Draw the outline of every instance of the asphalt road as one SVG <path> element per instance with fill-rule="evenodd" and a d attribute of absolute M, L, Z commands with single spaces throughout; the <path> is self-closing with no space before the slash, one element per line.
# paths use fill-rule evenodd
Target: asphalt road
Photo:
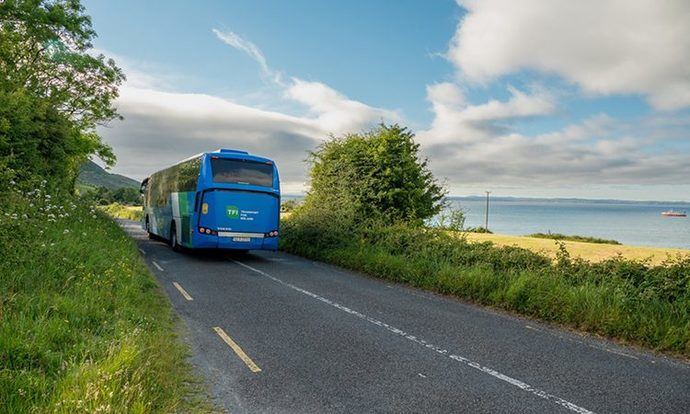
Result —
<path fill-rule="evenodd" d="M 237 256 L 215 253 L 175 253 L 162 243 L 148 240 L 136 222 L 120 221 L 137 243 L 143 256 L 186 326 L 186 339 L 194 353 L 190 360 L 206 381 L 218 405 L 234 413 L 415 412 L 596 413 L 690 413 L 690 364 L 560 330 L 540 323 L 387 282 L 283 253 L 263 252 Z"/>

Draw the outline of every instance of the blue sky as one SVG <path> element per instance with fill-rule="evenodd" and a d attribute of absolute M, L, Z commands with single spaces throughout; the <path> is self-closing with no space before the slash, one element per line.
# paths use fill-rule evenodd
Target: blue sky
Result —
<path fill-rule="evenodd" d="M 477 194 L 488 188 L 502 195 L 690 200 L 688 180 L 690 109 L 690 31 L 682 18 L 690 14 L 684 2 L 669 2 L 666 10 L 643 0 L 636 11 L 615 0 L 575 6 L 563 1 L 541 2 L 455 1 L 203 1 L 192 6 L 182 1 L 100 1 L 84 2 L 99 34 L 95 49 L 115 58 L 129 76 L 118 105 L 126 119 L 100 131 L 119 156 L 118 172 L 140 178 L 162 166 L 212 145 L 245 148 L 274 157 L 282 168 L 286 192 L 304 191 L 304 154 L 329 135 L 361 131 L 382 120 L 402 123 L 414 129 L 435 173 L 446 180 L 452 194 Z M 142 155 L 159 144 L 165 148 L 158 161 Z"/>
<path fill-rule="evenodd" d="M 205 1 L 202 6 L 191 7 L 184 1 L 126 1 L 89 1 L 85 3 L 99 35 L 96 45 L 105 50 L 123 55 L 130 59 L 154 63 L 189 78 L 187 85 L 177 85 L 184 91 L 210 93 L 231 98 L 243 97 L 265 87 L 256 62 L 218 41 L 211 28 L 233 31 L 250 40 L 260 48 L 272 66 L 293 76 L 323 82 L 355 99 L 377 107 L 399 108 L 419 123 L 428 123 L 432 117 L 425 100 L 425 84 L 431 81 L 453 77 L 452 69 L 442 57 L 433 55 L 444 53 L 462 11 L 453 1 L 416 2 L 412 1 L 374 1 L 330 2 L 308 1 Z"/>

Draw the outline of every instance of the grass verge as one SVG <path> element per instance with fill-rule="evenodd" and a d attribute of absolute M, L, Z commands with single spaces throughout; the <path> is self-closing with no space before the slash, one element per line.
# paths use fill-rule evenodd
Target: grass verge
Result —
<path fill-rule="evenodd" d="M 355 225 L 343 223 L 337 212 L 304 210 L 292 215 L 281 224 L 281 248 L 292 253 L 358 270 L 379 277 L 505 309 L 544 320 L 563 324 L 579 329 L 643 345 L 658 350 L 690 356 L 690 256 L 671 257 L 658 266 L 643 260 L 628 260 L 619 256 L 594 263 L 571 257 L 564 244 L 560 245 L 555 261 L 546 256 L 515 246 L 496 246 L 489 242 L 475 243 L 441 230 L 402 225 Z"/>
<path fill-rule="evenodd" d="M 102 206 L 98 206 L 98 210 L 99 209 L 112 217 L 137 221 L 141 221 L 143 217 L 143 211 L 142 206 L 131 206 L 120 204 L 116 202 L 111 204 Z"/>
<path fill-rule="evenodd" d="M 69 413 L 125 412 L 140 413 L 207 412 L 212 410 L 186 361 L 186 349 L 177 339 L 173 314 L 166 299 L 140 257 L 133 241 L 107 216 L 95 209 L 80 205 L 68 197 L 57 201 L 40 188 L 26 192 L 15 188 L 2 193 L 0 221 L 0 372 L 0 406 L 4 412 L 19 413 L 47 412 Z"/>

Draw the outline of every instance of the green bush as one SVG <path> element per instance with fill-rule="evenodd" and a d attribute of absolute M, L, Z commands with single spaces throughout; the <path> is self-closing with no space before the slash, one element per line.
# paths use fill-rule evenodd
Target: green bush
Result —
<path fill-rule="evenodd" d="M 621 243 L 615 240 L 605 239 L 593 237 L 586 236 L 572 235 L 566 235 L 558 233 L 535 233 L 525 236 L 527 237 L 540 238 L 558 240 L 573 241 L 590 243 L 603 244 L 621 245 Z"/>
<path fill-rule="evenodd" d="M 132 188 L 125 188 L 111 189 L 104 187 L 97 187 L 95 188 L 85 188 L 80 192 L 80 196 L 85 202 L 97 204 L 102 206 L 116 203 L 126 205 L 142 205 L 142 199 L 138 189 Z"/>
<path fill-rule="evenodd" d="M 396 125 L 388 126 L 383 124 L 368 133 L 347 135 L 327 141 L 311 153 L 309 160 L 312 166 L 310 175 L 311 187 L 304 204 L 306 209 L 340 210 L 345 209 L 352 213 L 354 221 L 361 222 L 373 219 L 389 222 L 403 221 L 420 223 L 441 211 L 443 204 L 444 191 L 434 178 L 427 165 L 427 161 L 419 158 L 419 145 L 414 142 L 414 136 L 408 129 Z"/>
<path fill-rule="evenodd" d="M 490 230 L 482 226 L 478 226 L 476 227 L 472 227 L 464 229 L 463 231 L 471 233 L 477 233 L 492 234 L 494 233 Z"/>

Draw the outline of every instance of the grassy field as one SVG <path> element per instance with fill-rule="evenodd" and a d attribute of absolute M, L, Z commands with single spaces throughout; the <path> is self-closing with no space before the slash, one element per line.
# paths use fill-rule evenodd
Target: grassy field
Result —
<path fill-rule="evenodd" d="M 142 206 L 132 206 L 124 205 L 117 203 L 102 206 L 97 207 L 112 217 L 132 220 L 137 221 L 141 221 L 143 217 L 143 211 Z"/>
<path fill-rule="evenodd" d="M 67 197 L 58 201 L 40 189 L 27 192 L 13 190 L 2 194 L 0 221 L 0 362 L 0 411 L 11 413 L 125 413 L 207 412 L 211 409 L 186 360 L 187 349 L 177 340 L 175 320 L 169 304 L 137 252 L 134 242 L 107 216 L 96 209 L 83 206 Z"/>
<path fill-rule="evenodd" d="M 636 260 L 649 259 L 651 264 L 660 264 L 670 256 L 674 256 L 679 254 L 690 255 L 690 250 L 684 249 L 645 247 L 569 241 L 563 241 L 568 251 L 572 257 L 577 257 L 594 262 L 600 262 L 604 260 L 613 258 L 619 255 L 627 259 Z M 515 246 L 523 248 L 555 258 L 558 251 L 558 244 L 553 240 L 531 237 L 494 234 L 466 233 L 468 240 L 474 242 L 491 242 L 498 246 Z"/>

